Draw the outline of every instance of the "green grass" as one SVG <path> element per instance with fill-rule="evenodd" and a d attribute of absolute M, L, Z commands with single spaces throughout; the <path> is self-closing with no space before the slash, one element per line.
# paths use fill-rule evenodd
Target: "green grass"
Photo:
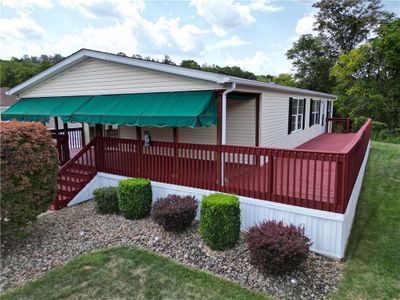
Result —
<path fill-rule="evenodd" d="M 231 282 L 216 277 L 210 274 L 180 265 L 168 259 L 141 249 L 126 247 L 120 247 L 91 253 L 74 259 L 65 266 L 51 271 L 39 279 L 9 292 L 1 297 L 2 300 L 15 299 L 138 299 L 252 299 L 268 299 L 262 295 L 254 293 Z"/>
<path fill-rule="evenodd" d="M 362 190 L 360 197 L 352 233 L 350 239 L 345 266 L 344 278 L 340 285 L 337 293 L 331 297 L 335 299 L 400 299 L 400 145 L 377 142 L 373 142 Z"/>

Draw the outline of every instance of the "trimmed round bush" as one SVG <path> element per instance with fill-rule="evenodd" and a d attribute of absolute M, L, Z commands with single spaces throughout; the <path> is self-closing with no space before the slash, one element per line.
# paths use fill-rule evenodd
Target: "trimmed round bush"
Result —
<path fill-rule="evenodd" d="M 0 203 L 1 219 L 1 223 L 5 226 L 11 225 L 22 226 L 31 221 L 35 220 L 38 214 L 46 211 L 54 199 L 56 191 L 58 164 L 57 152 L 55 143 L 46 127 L 40 123 L 20 122 L 12 121 L 10 122 L 1 122 L 0 127 L 1 159 L 0 177 L 1 181 L 1 199 Z"/>
<path fill-rule="evenodd" d="M 130 179 L 122 180 L 119 182 L 118 195 L 119 208 L 121 213 L 125 218 L 130 219 L 138 219 L 143 218 L 149 215 L 151 209 L 152 199 L 152 195 L 151 184 L 150 180 L 142 178 L 132 178 Z"/>
<path fill-rule="evenodd" d="M 245 240 L 250 253 L 251 263 L 256 266 L 262 271 L 267 273 L 280 274 L 291 272 L 294 270 L 306 260 L 309 254 L 309 248 L 311 244 L 310 240 L 304 233 L 304 228 L 300 226 L 291 225 L 285 225 L 281 222 L 271 221 L 265 221 L 249 228 L 245 233 Z"/>
<path fill-rule="evenodd" d="M 161 226 L 167 231 L 181 232 L 188 228 L 192 223 L 196 215 L 197 210 L 198 206 L 196 199 L 192 196 L 182 196 L 171 194 L 165 198 L 161 198 L 156 202 L 154 203 L 151 211 L 151 215 L 155 222 Z"/>
<path fill-rule="evenodd" d="M 118 188 L 116 187 L 102 187 L 104 188 L 99 188 L 93 191 L 94 198 L 96 211 L 99 213 L 104 214 L 115 213 L 119 213 L 118 192 Z"/>
<path fill-rule="evenodd" d="M 222 250 L 230 248 L 234 246 L 239 238 L 240 230 L 240 214 L 239 199 L 237 196 L 217 193 L 204 196 L 201 202 L 200 219 L 200 233 L 203 240 L 211 249 L 218 250 Z"/>

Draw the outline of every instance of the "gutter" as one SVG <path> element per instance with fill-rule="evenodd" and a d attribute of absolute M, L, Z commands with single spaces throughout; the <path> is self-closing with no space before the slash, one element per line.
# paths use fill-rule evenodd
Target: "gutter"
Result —
<path fill-rule="evenodd" d="M 222 131 L 221 140 L 221 144 L 224 145 L 226 144 L 226 125 L 227 101 L 227 94 L 235 90 L 236 88 L 236 82 L 233 82 L 230 88 L 224 91 L 222 95 L 222 113 L 221 111 L 222 117 L 222 127 L 221 125 Z"/>

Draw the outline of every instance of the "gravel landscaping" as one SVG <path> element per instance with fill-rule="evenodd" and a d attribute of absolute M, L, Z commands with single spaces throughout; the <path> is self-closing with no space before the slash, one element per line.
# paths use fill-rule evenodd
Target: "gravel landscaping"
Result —
<path fill-rule="evenodd" d="M 40 276 L 50 269 L 64 264 L 72 258 L 92 250 L 119 245 L 132 245 L 142 247 L 171 258 L 184 264 L 204 270 L 238 283 L 243 286 L 278 298 L 295 299 L 326 299 L 328 295 L 336 290 L 336 286 L 342 277 L 342 269 L 341 264 L 312 253 L 304 266 L 293 274 L 282 276 L 265 276 L 250 264 L 246 247 L 242 240 L 234 249 L 221 252 L 213 251 L 206 247 L 199 236 L 197 222 L 189 230 L 181 234 L 168 233 L 148 218 L 132 221 L 117 215 L 100 215 L 95 212 L 93 203 L 90 201 L 86 203 L 43 215 L 33 224 L 27 228 L 25 235 L 10 233 L 2 233 L 1 249 L 2 265 L 0 284 L 3 292 L 7 289 L 16 286 Z"/>

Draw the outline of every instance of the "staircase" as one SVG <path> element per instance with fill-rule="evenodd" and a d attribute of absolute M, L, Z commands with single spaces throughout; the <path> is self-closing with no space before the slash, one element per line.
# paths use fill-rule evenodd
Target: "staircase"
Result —
<path fill-rule="evenodd" d="M 50 208 L 52 210 L 58 210 L 66 206 L 95 176 L 97 173 L 95 144 L 97 139 L 93 139 L 90 143 L 85 146 L 76 156 L 63 165 L 59 172 L 57 180 L 57 194 Z"/>

